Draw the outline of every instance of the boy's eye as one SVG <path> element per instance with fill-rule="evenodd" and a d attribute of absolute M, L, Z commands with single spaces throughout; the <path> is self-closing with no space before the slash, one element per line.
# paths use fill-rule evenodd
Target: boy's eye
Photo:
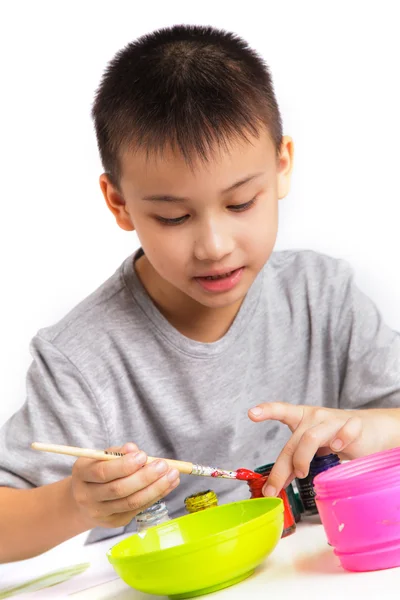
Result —
<path fill-rule="evenodd" d="M 245 203 L 237 205 L 232 205 L 228 206 L 229 210 L 233 211 L 234 212 L 241 212 L 246 210 L 250 208 L 255 204 L 256 198 L 253 198 L 253 199 Z"/>
<path fill-rule="evenodd" d="M 174 218 L 166 218 L 159 216 L 156 217 L 159 222 L 166 225 L 177 225 L 181 224 L 186 221 L 189 216 L 190 215 L 183 215 L 185 216 Z"/>
<path fill-rule="evenodd" d="M 160 216 L 156 216 L 156 219 L 161 223 L 165 225 L 169 225 L 171 226 L 183 224 L 189 217 L 189 215 L 185 215 L 180 217 L 174 218 L 167 218 Z M 249 209 L 255 204 L 256 198 L 253 199 L 245 203 L 237 205 L 230 205 L 226 208 L 234 212 L 242 212 Z"/>

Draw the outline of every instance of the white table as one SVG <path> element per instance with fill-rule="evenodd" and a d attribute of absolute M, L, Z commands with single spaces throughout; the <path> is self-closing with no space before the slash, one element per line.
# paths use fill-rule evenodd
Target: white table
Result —
<path fill-rule="evenodd" d="M 256 571 L 253 576 L 236 585 L 203 597 L 217 600 L 281 600 L 282 598 L 316 600 L 345 600 L 349 599 L 376 600 L 392 598 L 398 600 L 400 596 L 400 568 L 383 571 L 366 573 L 350 573 L 343 570 L 332 549 L 328 546 L 323 528 L 317 522 L 308 521 L 299 524 L 296 533 L 289 537 L 282 539 L 273 553 Z M 52 557 L 57 553 L 57 560 L 63 559 L 65 564 L 71 564 L 72 555 L 75 563 L 88 560 L 92 565 L 87 572 L 63 584 L 38 592 L 16 596 L 17 600 L 46 600 L 51 598 L 77 600 L 165 600 L 165 597 L 146 595 L 130 588 L 118 578 L 105 557 L 105 553 L 110 546 L 117 542 L 118 537 L 84 548 L 74 547 L 72 540 L 38 558 L 33 560 L 50 567 Z M 33 561 L 23 561 L 20 565 L 29 566 Z M 26 568 L 21 570 L 21 583 L 23 578 Z"/>

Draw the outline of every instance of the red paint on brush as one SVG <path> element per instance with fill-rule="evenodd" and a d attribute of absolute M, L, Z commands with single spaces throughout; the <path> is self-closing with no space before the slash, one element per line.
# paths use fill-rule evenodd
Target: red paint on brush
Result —
<path fill-rule="evenodd" d="M 261 479 L 262 475 L 260 474 L 247 469 L 241 468 L 236 470 L 236 479 L 244 481 L 253 481 L 257 479 Z"/>
<path fill-rule="evenodd" d="M 222 472 L 217 470 L 215 470 L 211 475 L 211 477 L 217 478 L 215 477 L 220 477 L 222 476 Z"/>

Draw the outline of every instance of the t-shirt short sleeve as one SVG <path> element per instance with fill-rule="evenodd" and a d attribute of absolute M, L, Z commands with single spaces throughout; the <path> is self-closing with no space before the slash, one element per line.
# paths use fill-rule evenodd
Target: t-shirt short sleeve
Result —
<path fill-rule="evenodd" d="M 340 261 L 339 272 L 340 284 L 337 288 L 339 299 L 336 306 L 337 311 L 335 332 L 338 360 L 342 375 L 339 402 L 340 408 L 347 409 L 361 408 L 400 407 L 400 335 L 385 324 L 381 315 L 372 300 L 362 293 L 355 283 L 352 270 L 344 262 Z"/>
<path fill-rule="evenodd" d="M 26 401 L 20 410 L 12 416 L 0 430 L 0 486 L 19 488 L 30 488 L 54 482 L 70 475 L 72 466 L 75 459 L 71 457 L 35 451 L 31 449 L 31 442 L 39 442 L 88 447 L 103 448 L 108 446 L 107 431 L 95 399 L 87 383 L 77 368 L 48 340 L 36 335 L 31 344 L 33 360 L 27 375 Z"/>

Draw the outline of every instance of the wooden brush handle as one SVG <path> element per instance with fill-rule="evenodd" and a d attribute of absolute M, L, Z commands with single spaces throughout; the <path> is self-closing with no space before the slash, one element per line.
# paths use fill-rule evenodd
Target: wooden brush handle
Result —
<path fill-rule="evenodd" d="M 100 460 L 113 460 L 120 457 L 123 454 L 113 453 L 108 453 L 104 451 L 68 446 L 51 444 L 46 444 L 35 442 L 30 446 L 34 449 L 41 451 L 67 455 L 78 457 L 82 457 Z M 172 468 L 176 468 L 180 473 L 191 474 L 193 469 L 193 464 L 189 462 L 147 456 L 147 464 L 156 460 L 163 460 Z"/>

